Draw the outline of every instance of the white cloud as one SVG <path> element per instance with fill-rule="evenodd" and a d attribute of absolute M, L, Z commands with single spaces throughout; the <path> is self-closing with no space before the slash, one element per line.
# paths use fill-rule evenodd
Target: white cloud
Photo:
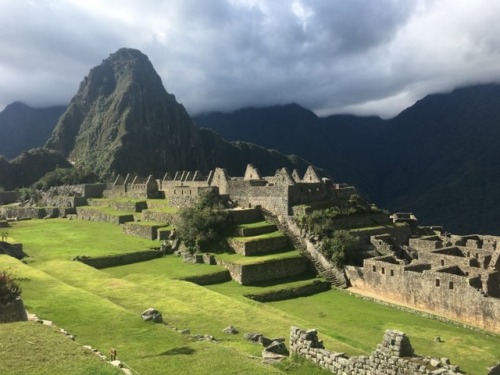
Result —
<path fill-rule="evenodd" d="M 296 102 L 323 114 L 342 111 L 391 116 L 426 94 L 472 83 L 500 80 L 500 3 L 494 0 L 377 0 L 272 0 L 146 0 L 139 2 L 132 0 L 55 0 L 49 1 L 2 0 L 0 44 L 0 108 L 18 99 L 33 105 L 67 104 L 90 68 L 121 47 L 137 48 L 149 56 L 168 90 L 192 112 L 215 110 L 232 110 L 240 107 Z"/>

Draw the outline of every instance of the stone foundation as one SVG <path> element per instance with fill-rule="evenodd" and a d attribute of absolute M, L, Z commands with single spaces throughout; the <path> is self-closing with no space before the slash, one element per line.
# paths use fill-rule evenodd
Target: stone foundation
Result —
<path fill-rule="evenodd" d="M 402 332 L 394 330 L 387 330 L 382 341 L 369 357 L 365 356 L 354 356 L 350 358 L 343 353 L 330 352 L 324 348 L 322 341 L 318 340 L 317 331 L 313 330 L 304 331 L 296 327 L 291 327 L 290 334 L 290 352 L 306 358 L 319 366 L 336 374 L 364 375 L 368 374 L 387 375 L 430 375 L 445 374 L 449 375 L 460 374 L 458 366 L 452 366 L 447 358 L 443 359 L 415 356 L 409 338 Z"/>

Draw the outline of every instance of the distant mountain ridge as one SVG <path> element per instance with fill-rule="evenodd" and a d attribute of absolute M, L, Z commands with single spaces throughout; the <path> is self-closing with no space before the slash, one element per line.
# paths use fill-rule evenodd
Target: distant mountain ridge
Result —
<path fill-rule="evenodd" d="M 193 119 L 200 126 L 211 128 L 228 140 L 237 139 L 254 142 L 288 153 L 296 153 L 328 171 L 336 181 L 352 183 L 379 205 L 391 210 L 415 212 L 423 224 L 445 225 L 448 230 L 459 233 L 477 232 L 482 233 L 500 234 L 500 201 L 497 194 L 500 189 L 500 149 L 496 144 L 500 137 L 500 84 L 486 84 L 457 89 L 450 93 L 429 95 L 390 120 L 385 120 L 375 117 L 363 117 L 344 115 L 336 115 L 320 118 L 310 111 L 295 104 L 263 108 L 249 108 L 226 114 L 214 113 L 198 116 Z"/>
<path fill-rule="evenodd" d="M 281 166 L 305 168 L 308 163 L 297 157 L 288 157 L 280 153 L 297 154 L 329 172 L 335 181 L 353 184 L 379 206 L 395 211 L 411 211 L 417 214 L 423 224 L 443 224 L 448 230 L 458 233 L 483 233 L 500 234 L 500 203 L 496 196 L 500 186 L 500 150 L 496 144 L 500 134 L 500 85 L 494 84 L 465 87 L 446 94 L 429 95 L 390 120 L 346 115 L 335 115 L 322 118 L 296 104 L 259 108 L 246 108 L 228 114 L 214 113 L 194 117 L 196 124 L 205 128 L 199 129 L 173 95 L 167 93 L 147 57 L 137 50 L 121 49 L 90 71 L 59 121 L 46 145 L 82 167 L 89 167 L 104 175 L 112 172 L 162 175 L 167 171 L 200 169 L 204 172 L 216 166 L 225 166 L 232 175 L 241 175 L 247 162 L 258 166 L 263 174 L 272 174 Z M 0 143 L 14 145 L 17 141 L 2 126 L 1 119 L 13 113 L 30 112 L 29 107 L 16 103 L 0 112 Z M 6 160 L 0 158 L 0 172 L 8 170 Z M 50 160 L 55 160 L 52 154 L 43 155 Z M 214 131 L 230 142 L 222 140 Z"/>
<path fill-rule="evenodd" d="M 288 157 L 276 151 L 271 151 L 255 145 L 243 142 L 230 143 L 222 139 L 211 130 L 201 130 L 195 126 L 183 106 L 176 102 L 175 96 L 167 92 L 147 56 L 134 49 L 123 48 L 112 54 L 99 65 L 91 69 L 87 77 L 83 80 L 77 93 L 60 119 L 46 144 L 47 148 L 58 151 L 79 167 L 90 168 L 101 175 L 135 173 L 142 175 L 152 174 L 161 178 L 165 172 L 174 172 L 178 170 L 200 170 L 205 173 L 217 166 L 224 167 L 232 174 L 242 174 L 247 163 L 253 163 L 264 173 L 273 175 L 276 169 L 285 166 L 305 170 L 308 163 L 297 157 Z"/>
<path fill-rule="evenodd" d="M 0 154 L 6 158 L 11 159 L 16 157 L 24 151 L 43 146 L 46 141 L 52 132 L 58 119 L 67 108 L 64 106 L 55 106 L 43 108 L 33 108 L 21 102 L 14 102 L 6 107 L 0 114 Z"/>

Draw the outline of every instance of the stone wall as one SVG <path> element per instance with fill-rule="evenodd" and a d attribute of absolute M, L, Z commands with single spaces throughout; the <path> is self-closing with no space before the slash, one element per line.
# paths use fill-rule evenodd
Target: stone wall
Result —
<path fill-rule="evenodd" d="M 429 310 L 448 318 L 456 319 L 481 328 L 495 332 L 500 333 L 500 298 L 486 297 L 480 276 L 468 276 L 458 268 L 444 267 L 433 269 L 427 264 L 396 264 L 375 258 L 365 260 L 363 267 L 346 267 L 346 274 L 352 286 L 375 294 L 381 297 Z M 498 280 L 498 275 L 490 271 L 491 278 Z"/>
<path fill-rule="evenodd" d="M 307 237 L 303 236 L 301 230 L 297 225 L 293 217 L 286 217 L 286 225 L 290 231 L 298 240 L 309 255 L 310 259 L 317 265 L 317 270 L 324 270 L 323 273 L 331 275 L 331 278 L 335 278 L 335 284 L 340 287 L 347 287 L 347 280 L 343 271 L 343 270 L 334 265 L 333 263 L 320 252 L 318 247 L 310 241 Z"/>
<path fill-rule="evenodd" d="M 301 256 L 293 258 L 277 259 L 275 260 L 261 263 L 244 265 L 228 262 L 218 259 L 217 260 L 217 264 L 221 265 L 228 269 L 233 280 L 243 285 L 250 285 L 265 281 L 289 277 L 297 276 L 310 271 L 310 265 L 307 259 Z"/>
<path fill-rule="evenodd" d="M 267 185 L 257 184 L 252 181 L 245 181 L 241 179 L 239 180 L 230 180 L 227 187 L 227 193 L 230 197 L 231 200 L 241 207 L 250 207 L 261 206 L 265 209 L 279 215 L 287 215 L 289 210 L 288 199 L 288 192 L 289 186 L 281 186 L 277 185 L 271 186 Z"/>
<path fill-rule="evenodd" d="M 107 268 L 117 266 L 130 264 L 140 262 L 146 261 L 162 257 L 164 254 L 164 252 L 160 250 L 145 250 L 129 253 L 95 257 L 78 256 L 73 260 L 78 261 L 97 269 Z"/>
<path fill-rule="evenodd" d="M 151 224 L 144 223 L 128 222 L 123 225 L 123 232 L 126 234 L 135 236 L 146 239 L 152 240 L 156 240 L 158 237 L 158 229 L 165 226 L 155 224 L 151 223 Z"/>
<path fill-rule="evenodd" d="M 58 217 L 60 214 L 60 210 L 56 207 L 19 207 L 8 206 L 6 207 L 0 207 L 0 217 L 9 218 L 14 218 L 18 220 L 29 219 L 40 219 L 48 217 Z"/>
<path fill-rule="evenodd" d="M 415 356 L 409 338 L 402 332 L 394 330 L 387 330 L 384 335 L 383 340 L 369 356 L 357 356 L 349 357 L 340 352 L 332 352 L 325 349 L 322 342 L 318 339 L 316 330 L 305 331 L 295 327 L 291 327 L 290 334 L 290 352 L 307 359 L 319 366 L 336 374 L 365 375 L 369 374 L 386 375 L 403 375 L 460 374 L 459 368 L 450 364 L 449 360 L 426 357 Z"/>
<path fill-rule="evenodd" d="M 226 282 L 231 280 L 231 276 L 228 270 L 226 270 L 219 272 L 205 275 L 193 276 L 187 277 L 182 279 L 182 280 L 194 283 L 200 285 L 209 285 L 221 283 Z"/>
<path fill-rule="evenodd" d="M 253 208 L 245 208 L 243 209 L 239 208 L 233 209 L 229 211 L 229 220 L 234 224 L 242 224 L 255 222 L 263 219 L 262 214 L 259 207 L 255 207 Z"/>
<path fill-rule="evenodd" d="M 151 222 L 166 223 L 164 224 L 171 223 L 175 223 L 177 219 L 177 215 L 170 213 L 169 213 L 158 211 L 151 210 L 147 209 L 142 211 L 142 220 L 144 221 Z"/>
<path fill-rule="evenodd" d="M 277 237 L 262 238 L 258 238 L 251 240 L 237 237 L 228 240 L 230 246 L 234 249 L 236 253 L 246 256 L 249 256 L 259 254 L 268 253 L 275 250 L 283 249 L 290 245 L 290 241 L 285 235 Z"/>
<path fill-rule="evenodd" d="M 20 243 L 9 243 L 4 241 L 0 241 L 0 254 L 5 254 L 18 259 L 23 259 L 25 255 L 23 251 L 23 245 Z"/>
<path fill-rule="evenodd" d="M 316 280 L 314 282 L 304 285 L 293 288 L 291 288 L 276 290 L 264 293 L 254 294 L 247 294 L 243 296 L 261 302 L 266 302 L 277 301 L 312 295 L 321 292 L 326 291 L 331 289 L 331 283 L 322 281 Z"/>
<path fill-rule="evenodd" d="M 0 304 L 0 323 L 5 323 L 21 321 L 28 321 L 27 313 L 24 306 L 22 299 L 19 298 L 14 301 L 6 304 Z"/>
<path fill-rule="evenodd" d="M 114 215 L 103 212 L 98 209 L 87 207 L 77 207 L 77 214 L 79 219 L 84 220 L 106 222 L 117 224 L 122 224 L 126 222 L 134 221 L 134 217 L 132 214 L 120 215 Z"/>

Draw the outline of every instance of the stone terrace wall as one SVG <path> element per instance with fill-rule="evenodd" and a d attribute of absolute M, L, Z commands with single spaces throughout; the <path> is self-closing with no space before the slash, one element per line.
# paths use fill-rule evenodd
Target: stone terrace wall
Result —
<path fill-rule="evenodd" d="M 392 330 L 387 330 L 382 341 L 369 357 L 365 356 L 348 357 L 343 353 L 330 352 L 324 348 L 322 341 L 318 341 L 317 330 L 304 331 L 296 327 L 291 327 L 290 334 L 290 352 L 305 357 L 319 366 L 336 374 L 365 375 L 369 374 L 386 375 L 391 375 L 460 374 L 458 366 L 453 366 L 437 359 L 425 357 L 415 357 L 413 349 L 408 338 L 403 332 Z"/>
<path fill-rule="evenodd" d="M 17 218 L 18 220 L 27 219 L 41 219 L 47 217 L 57 217 L 61 214 L 59 208 L 55 207 L 0 207 L 0 217 L 11 218 Z"/>
<path fill-rule="evenodd" d="M 231 276 L 228 270 L 225 270 L 220 272 L 209 274 L 196 276 L 192 276 L 184 278 L 181 280 L 194 283 L 198 285 L 209 285 L 221 283 L 226 282 L 231 280 Z"/>
<path fill-rule="evenodd" d="M 134 221 L 134 217 L 130 214 L 126 215 L 113 215 L 105 213 L 97 209 L 85 207 L 77 207 L 77 214 L 79 219 L 84 220 L 106 222 L 117 224 L 122 224 L 128 222 Z"/>
<path fill-rule="evenodd" d="M 256 294 L 246 294 L 245 297 L 257 301 L 262 302 L 266 302 L 277 301 L 300 297 L 313 295 L 320 292 L 326 291 L 331 289 L 331 284 L 328 282 L 316 280 L 314 282 L 304 285 L 293 288 L 284 289 L 276 290 L 268 292 Z"/>
<path fill-rule="evenodd" d="M 161 257 L 164 255 L 164 252 L 160 250 L 144 250 L 135 252 L 123 254 L 112 255 L 97 257 L 77 257 L 73 260 L 78 261 L 95 268 L 100 269 L 129 264 L 146 261 Z"/>
<path fill-rule="evenodd" d="M 159 211 L 149 210 L 143 210 L 142 213 L 142 220 L 145 221 L 149 222 L 168 223 L 175 223 L 177 220 L 177 215 L 170 213 L 163 212 Z"/>
<path fill-rule="evenodd" d="M 148 224 L 144 223 L 128 222 L 123 225 L 123 232 L 126 234 L 135 236 L 146 239 L 152 240 L 156 240 L 158 237 L 158 229 L 164 226 L 155 224 Z"/>
<path fill-rule="evenodd" d="M 236 253 L 247 256 L 258 254 L 268 253 L 275 250 L 283 249 L 291 244 L 289 240 L 286 236 L 278 236 L 280 237 L 262 238 L 258 238 L 254 240 L 250 240 L 244 241 L 238 238 L 239 237 L 228 240 L 230 246 L 234 249 Z"/>
<path fill-rule="evenodd" d="M 289 277 L 297 276 L 306 272 L 310 271 L 309 261 L 303 257 L 280 259 L 263 263 L 243 265 L 228 262 L 218 259 L 217 264 L 221 265 L 228 269 L 233 280 L 243 285 L 250 285 L 264 281 Z"/>
<path fill-rule="evenodd" d="M 18 299 L 12 302 L 5 304 L 0 304 L 0 323 L 5 323 L 21 321 L 28 321 L 27 314 L 22 299 L 18 298 Z"/>

